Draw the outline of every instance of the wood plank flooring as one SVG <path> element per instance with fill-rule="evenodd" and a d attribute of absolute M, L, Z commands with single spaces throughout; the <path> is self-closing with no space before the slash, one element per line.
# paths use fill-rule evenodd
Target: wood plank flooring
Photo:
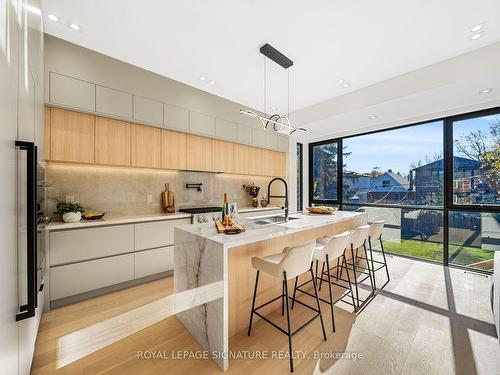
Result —
<path fill-rule="evenodd" d="M 489 302 L 490 278 L 475 274 L 392 256 L 389 260 L 391 281 L 366 307 L 358 316 L 354 315 L 345 304 L 339 303 L 335 310 L 337 333 L 332 333 L 328 304 L 322 304 L 328 340 L 323 341 L 318 319 L 292 338 L 297 357 L 295 361 L 295 374 L 448 374 L 498 374 L 500 367 L 500 350 L 495 334 Z M 77 360 L 67 364 L 60 363 L 61 351 L 60 344 L 77 332 L 113 318 L 131 316 L 127 312 L 168 296 L 172 290 L 172 278 L 167 278 L 47 312 L 42 316 L 31 374 L 223 374 L 211 359 L 174 359 L 187 352 L 199 353 L 202 349 L 175 317 L 170 317 Z M 287 352 L 287 338 L 265 322 L 259 321 L 254 326 L 251 338 L 244 331 L 230 339 L 230 350 L 234 353 L 277 355 Z M 231 359 L 228 374 L 289 374 L 288 358 L 252 359 Z M 310 316 L 310 311 L 298 305 L 292 312 L 292 325 L 297 326 Z M 331 358 L 334 353 L 358 353 L 361 357 L 355 360 Z M 271 314 L 283 327 L 285 321 L 278 311 Z M 142 359 L 139 352 L 157 355 L 156 359 Z M 378 271 L 378 284 L 385 282 L 383 271 Z M 328 288 L 324 286 L 321 292 L 325 299 Z M 361 291 L 362 296 L 368 294 L 365 284 Z M 323 358 L 318 365 L 317 355 L 330 358 Z"/>

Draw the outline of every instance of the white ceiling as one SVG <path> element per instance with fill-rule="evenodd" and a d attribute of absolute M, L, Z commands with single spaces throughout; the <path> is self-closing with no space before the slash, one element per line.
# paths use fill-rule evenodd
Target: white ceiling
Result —
<path fill-rule="evenodd" d="M 500 41 L 500 1 L 496 0 L 376 0 L 316 0 L 312 2 L 300 0 L 238 0 L 180 0 L 176 1 L 154 0 L 41 0 L 45 19 L 45 32 L 253 108 L 263 110 L 263 57 L 258 51 L 261 45 L 268 42 L 292 59 L 295 64 L 290 70 L 290 106 L 293 111 L 348 94 L 389 79 Z M 275 105 L 286 112 L 287 102 L 286 72 L 272 62 L 268 66 L 268 109 Z M 332 113 L 325 113 L 321 119 L 313 115 L 308 120 L 307 111 L 298 112 L 299 122 L 303 124 L 331 117 Z M 483 23 L 486 32 L 478 40 L 471 40 L 470 26 Z M 67 28 L 67 22 L 75 22 L 81 26 L 80 32 Z M 209 85 L 199 80 L 200 75 L 215 80 L 216 85 Z M 337 82 L 340 78 L 350 82 L 349 88 L 342 88 Z M 61 20 L 56 23 L 46 18 L 48 14 L 56 14 Z"/>

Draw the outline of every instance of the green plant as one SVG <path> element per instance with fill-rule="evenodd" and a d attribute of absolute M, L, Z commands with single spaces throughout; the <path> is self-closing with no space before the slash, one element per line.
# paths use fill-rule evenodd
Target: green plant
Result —
<path fill-rule="evenodd" d="M 56 213 L 61 214 L 67 213 L 70 212 L 80 212 L 84 211 L 84 208 L 77 202 L 58 202 L 56 207 L 57 209 Z"/>

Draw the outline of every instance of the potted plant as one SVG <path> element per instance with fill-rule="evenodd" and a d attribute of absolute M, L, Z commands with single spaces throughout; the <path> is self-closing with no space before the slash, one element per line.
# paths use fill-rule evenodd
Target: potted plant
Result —
<path fill-rule="evenodd" d="M 85 209 L 77 202 L 59 202 L 56 207 L 57 207 L 56 213 L 61 214 L 64 222 L 69 223 L 79 222 L 81 219 L 81 212 Z"/>
<path fill-rule="evenodd" d="M 252 206 L 254 207 L 258 207 L 258 202 L 257 198 L 259 194 L 260 189 L 261 188 L 253 183 L 250 185 L 243 185 L 243 186 L 245 190 L 252 198 Z"/>

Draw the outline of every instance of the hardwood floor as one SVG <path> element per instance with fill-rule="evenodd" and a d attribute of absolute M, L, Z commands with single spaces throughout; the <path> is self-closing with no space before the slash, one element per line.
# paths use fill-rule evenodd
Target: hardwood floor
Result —
<path fill-rule="evenodd" d="M 337 332 L 332 334 L 329 306 L 322 303 L 328 341 L 323 341 L 319 321 L 314 321 L 292 339 L 296 354 L 295 373 L 302 374 L 322 373 L 337 374 L 497 374 L 500 367 L 500 351 L 493 324 L 489 301 L 490 279 L 484 276 L 430 264 L 396 257 L 388 259 L 391 273 L 391 281 L 366 307 L 357 317 L 350 311 L 347 305 L 339 303 L 335 310 Z M 126 321 L 137 308 L 150 308 L 158 300 L 168 296 L 172 289 L 172 278 L 167 278 L 48 312 L 43 315 L 35 351 L 32 374 L 216 374 L 222 373 L 212 360 L 192 358 L 178 359 L 184 352 L 200 353 L 202 349 L 175 317 L 169 317 L 100 349 L 96 344 L 101 338 L 96 326 L 112 320 L 115 324 L 123 320 L 124 330 L 135 322 Z M 228 374 L 289 374 L 288 358 L 272 359 L 273 355 L 284 354 L 287 350 L 287 338 L 265 322 L 259 321 L 254 326 L 251 338 L 244 331 L 230 339 L 231 353 L 263 354 L 269 356 L 266 360 L 252 358 L 231 360 Z M 61 343 L 67 346 L 64 350 L 72 352 L 72 337 L 77 337 L 79 332 L 98 332 L 86 339 L 90 354 L 66 364 L 61 362 Z M 293 326 L 298 325 L 310 316 L 310 312 L 298 305 L 292 312 Z M 358 359 L 323 358 L 315 371 L 318 355 L 328 356 L 335 353 L 360 354 Z M 271 316 L 283 325 L 285 318 L 275 311 Z M 379 271 L 378 284 L 385 282 L 383 271 Z M 155 355 L 155 359 L 142 359 L 146 355 Z M 363 295 L 368 295 L 366 284 L 362 290 Z M 325 294 L 328 288 L 323 287 L 321 293 Z"/>

